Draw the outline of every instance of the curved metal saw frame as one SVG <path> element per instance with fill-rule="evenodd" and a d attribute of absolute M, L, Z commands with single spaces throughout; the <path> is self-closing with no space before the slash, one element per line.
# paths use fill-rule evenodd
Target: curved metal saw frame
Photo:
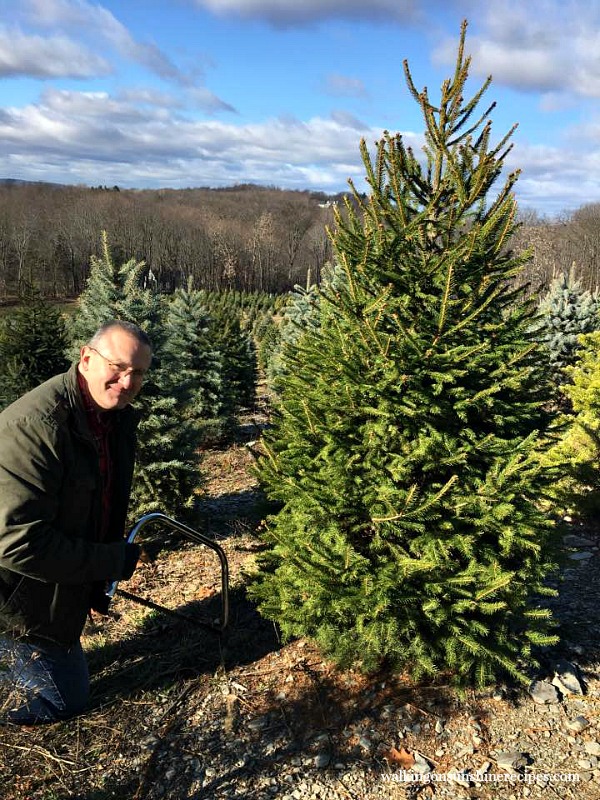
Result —
<path fill-rule="evenodd" d="M 154 512 L 141 517 L 132 528 L 127 537 L 127 543 L 133 543 L 141 530 L 150 524 L 155 523 L 177 530 L 190 540 L 208 547 L 216 553 L 220 561 L 221 575 L 221 614 L 218 622 L 210 622 L 199 619 L 179 611 L 170 609 L 152 601 L 118 588 L 118 581 L 111 582 L 106 592 L 109 602 L 116 593 L 139 604 L 199 625 L 205 626 L 218 631 L 223 631 L 228 624 L 229 610 L 229 579 L 227 558 L 222 548 L 212 539 L 182 523 L 159 512 Z"/>

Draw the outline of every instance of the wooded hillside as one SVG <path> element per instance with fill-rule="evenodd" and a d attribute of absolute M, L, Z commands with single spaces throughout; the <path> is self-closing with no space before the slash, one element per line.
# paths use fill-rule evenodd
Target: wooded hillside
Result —
<path fill-rule="evenodd" d="M 0 183 L 0 301 L 15 297 L 24 283 L 35 283 L 46 297 L 77 297 L 82 290 L 89 271 L 91 254 L 100 255 L 102 231 L 106 229 L 116 261 L 144 260 L 159 288 L 169 293 L 192 278 L 199 289 L 281 292 L 308 281 L 319 282 L 323 266 L 331 259 L 331 247 L 325 228 L 332 223 L 333 204 L 343 202 L 343 195 L 332 197 L 310 191 L 288 191 L 245 184 L 228 189 L 195 188 L 184 190 L 121 190 L 117 187 L 64 186 L 6 181 Z M 594 288 L 600 284 L 598 257 L 600 250 L 600 205 L 588 205 L 558 221 L 548 221 L 532 215 L 525 217 L 514 245 L 533 247 L 534 257 L 523 275 L 535 289 L 546 289 L 553 276 L 570 271 L 573 265 L 584 288 Z"/>

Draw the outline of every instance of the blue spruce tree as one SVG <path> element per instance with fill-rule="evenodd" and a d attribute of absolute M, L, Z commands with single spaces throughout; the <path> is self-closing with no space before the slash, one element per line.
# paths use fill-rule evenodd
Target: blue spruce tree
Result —
<path fill-rule="evenodd" d="M 90 273 L 86 286 L 79 299 L 78 310 L 71 325 L 72 357 L 77 357 L 80 345 L 86 342 L 100 325 L 111 319 L 129 320 L 140 326 L 150 337 L 154 350 L 153 364 L 135 404 L 140 413 L 136 467 L 129 512 L 132 519 L 154 511 L 160 511 L 179 518 L 186 516 L 194 505 L 195 491 L 201 482 L 197 452 L 197 437 L 192 422 L 180 414 L 181 409 L 176 394 L 164 390 L 159 377 L 166 371 L 177 374 L 179 367 L 176 359 L 167 352 L 163 300 L 156 292 L 143 288 L 143 279 L 146 272 L 145 264 L 132 259 L 120 265 L 116 264 L 111 254 L 106 232 L 102 236 L 102 256 L 92 256 Z"/>
<path fill-rule="evenodd" d="M 548 352 L 549 365 L 553 379 L 559 385 L 567 382 L 565 368 L 575 363 L 580 346 L 579 336 L 600 329 L 599 302 L 598 295 L 582 288 L 581 284 L 575 278 L 574 269 L 569 274 L 565 273 L 555 278 L 539 305 L 540 320 L 537 336 L 544 344 Z"/>
<path fill-rule="evenodd" d="M 223 411 L 222 392 L 223 358 L 214 345 L 210 333 L 211 319 L 206 309 L 204 293 L 193 290 L 191 280 L 186 289 L 181 288 L 176 290 L 169 304 L 165 319 L 165 339 L 163 363 L 166 367 L 161 372 L 160 383 L 164 391 L 178 398 L 178 413 L 196 429 L 198 445 L 220 437 L 220 419 Z"/>

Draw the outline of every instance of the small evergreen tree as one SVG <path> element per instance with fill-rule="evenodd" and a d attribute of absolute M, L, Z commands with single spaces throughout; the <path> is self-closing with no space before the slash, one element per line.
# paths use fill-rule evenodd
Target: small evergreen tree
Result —
<path fill-rule="evenodd" d="M 219 351 L 222 361 L 222 419 L 224 430 L 231 431 L 236 421 L 236 416 L 241 409 L 254 407 L 256 392 L 258 359 L 252 329 L 253 325 L 246 313 L 245 307 L 252 302 L 252 296 L 245 293 L 231 291 L 219 292 L 208 292 L 204 291 L 200 293 L 204 299 L 211 319 L 210 334 L 215 347 Z"/>
<path fill-rule="evenodd" d="M 274 354 L 280 346 L 280 326 L 274 316 L 265 316 L 255 330 L 255 339 L 257 343 L 257 363 L 258 367 L 263 373 L 267 371 Z"/>
<path fill-rule="evenodd" d="M 455 681 L 485 684 L 504 671 L 526 681 L 522 663 L 532 658 L 531 647 L 555 641 L 547 630 L 550 614 L 535 601 L 553 567 L 553 528 L 538 504 L 553 475 L 539 465 L 552 415 L 548 410 L 549 384 L 541 371 L 530 329 L 535 309 L 511 284 L 528 258 L 508 249 L 516 212 L 512 188 L 518 175 L 510 175 L 494 198 L 489 195 L 503 167 L 511 132 L 496 145 L 491 144 L 490 108 L 478 118 L 475 112 L 489 81 L 468 102 L 464 99 L 470 60 L 464 56 L 465 25 L 462 31 L 454 76 L 444 82 L 439 103 L 430 102 L 427 90 L 417 91 L 405 63 L 407 83 L 422 112 L 426 126 L 425 167 L 398 135 L 384 134 L 373 162 L 363 141 L 362 152 L 371 194 L 365 199 L 354 190 L 354 202 L 337 211 L 332 240 L 345 280 L 321 293 L 319 325 L 305 333 L 287 359 L 287 376 L 257 472 L 270 498 L 282 507 L 267 523 L 265 552 L 249 589 L 264 615 L 279 622 L 285 637 L 307 635 L 343 666 L 357 662 L 370 671 L 387 664 L 420 677 L 450 670 Z"/>
<path fill-rule="evenodd" d="M 304 332 L 312 328 L 317 328 L 320 323 L 320 314 L 319 310 L 321 293 L 323 289 L 337 291 L 343 287 L 345 280 L 343 270 L 337 265 L 327 264 L 323 270 L 323 276 L 321 285 L 307 283 L 307 288 L 296 285 L 290 294 L 287 304 L 282 313 L 282 317 L 279 328 L 279 340 L 273 349 L 267 367 L 267 377 L 271 387 L 277 393 L 280 387 L 285 385 L 287 372 L 286 366 L 288 353 L 292 355 L 297 347 Z"/>
<path fill-rule="evenodd" d="M 178 413 L 193 424 L 198 431 L 198 443 L 219 437 L 219 419 L 222 413 L 222 356 L 215 348 L 210 336 L 210 318 L 205 307 L 203 293 L 193 290 L 191 280 L 186 289 L 177 289 L 169 305 L 165 321 L 165 344 L 163 350 L 163 366 L 159 381 L 163 391 L 176 397 L 178 401 Z"/>
<path fill-rule="evenodd" d="M 574 365 L 579 347 L 579 336 L 598 329 L 600 324 L 598 295 L 582 288 L 576 278 L 572 269 L 569 275 L 565 273 L 553 280 L 547 293 L 540 303 L 539 308 L 540 318 L 537 336 L 546 346 L 553 380 L 559 385 L 565 383 L 566 379 L 565 367 Z"/>
<path fill-rule="evenodd" d="M 78 358 L 80 348 L 105 321 L 112 319 L 120 319 L 133 322 L 141 327 L 149 336 L 157 353 L 160 353 L 163 342 L 163 306 L 160 296 L 156 293 L 143 288 L 143 280 L 147 270 L 144 262 L 131 259 L 119 265 L 115 261 L 111 253 L 107 232 L 103 231 L 101 237 L 101 256 L 92 254 L 90 262 L 90 271 L 84 291 L 80 295 L 76 312 L 69 327 L 71 343 L 69 354 L 73 361 Z"/>
<path fill-rule="evenodd" d="M 64 371 L 68 368 L 68 362 L 64 355 L 66 344 L 65 322 L 59 310 L 44 299 L 35 287 L 25 287 L 19 308 L 3 317 L 0 326 L 0 406 L 4 407 L 14 401 L 21 395 L 54 375 Z"/>
<path fill-rule="evenodd" d="M 291 292 L 286 306 L 283 311 L 279 327 L 279 335 L 276 345 L 269 354 L 266 371 L 268 382 L 273 390 L 278 391 L 278 385 L 285 383 L 285 355 L 288 348 L 294 349 L 303 333 L 306 329 L 314 325 L 318 325 L 318 305 L 319 289 L 315 283 L 305 288 L 297 284 Z"/>
<path fill-rule="evenodd" d="M 81 295 L 73 325 L 72 355 L 78 354 L 80 345 L 86 342 L 100 325 L 111 319 L 120 319 L 134 322 L 149 335 L 154 348 L 153 366 L 135 403 L 140 412 L 141 419 L 138 431 L 137 461 L 129 512 L 132 519 L 155 510 L 180 518 L 185 516 L 193 504 L 195 491 L 200 483 L 196 436 L 192 422 L 182 416 L 178 397 L 164 390 L 159 377 L 167 370 L 177 373 L 178 363 L 168 360 L 168 354 L 164 353 L 166 336 L 163 318 L 163 304 L 159 295 L 142 287 L 146 264 L 131 259 L 118 267 L 111 255 L 106 232 L 102 236 L 102 257 L 92 256 L 90 274 L 84 291 Z"/>
<path fill-rule="evenodd" d="M 562 435 L 546 456 L 546 462 L 560 470 L 559 477 L 552 489 L 552 495 L 562 512 L 576 515 L 587 520 L 596 520 L 600 511 L 600 330 L 579 336 L 578 347 L 578 357 L 573 365 L 565 368 L 566 380 L 561 389 L 570 403 L 570 411 L 562 416 Z"/>
<path fill-rule="evenodd" d="M 252 408 L 255 402 L 257 379 L 257 359 L 255 346 L 250 334 L 242 330 L 239 319 L 228 312 L 226 307 L 213 307 L 211 315 L 210 334 L 214 347 L 220 354 L 222 361 L 222 383 L 221 408 L 223 431 L 231 431 L 235 423 L 239 410 Z"/>

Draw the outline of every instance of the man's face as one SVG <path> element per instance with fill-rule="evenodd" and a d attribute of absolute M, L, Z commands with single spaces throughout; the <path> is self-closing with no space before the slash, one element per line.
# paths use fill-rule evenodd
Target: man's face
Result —
<path fill-rule="evenodd" d="M 151 349 L 125 330 L 116 327 L 108 330 L 94 348 L 87 345 L 82 348 L 79 365 L 79 371 L 85 378 L 91 398 L 99 410 L 105 411 L 122 409 L 132 401 L 141 389 L 144 375 L 150 366 L 152 356 Z"/>

